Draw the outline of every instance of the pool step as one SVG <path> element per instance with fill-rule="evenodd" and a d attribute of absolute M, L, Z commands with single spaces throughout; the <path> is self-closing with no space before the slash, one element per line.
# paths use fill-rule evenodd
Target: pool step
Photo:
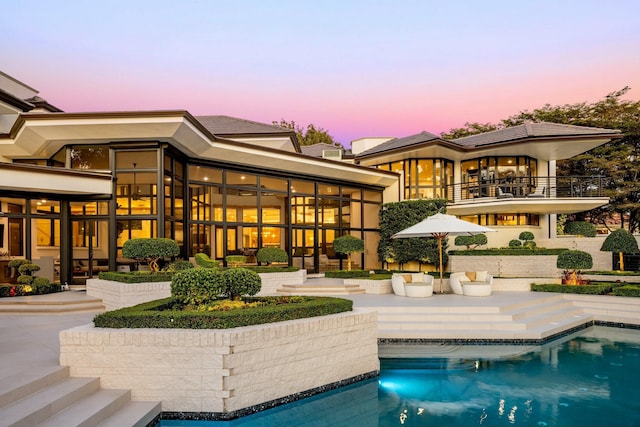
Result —
<path fill-rule="evenodd" d="M 131 402 L 129 390 L 100 389 L 100 378 L 82 378 L 70 377 L 68 367 L 59 367 L 35 368 L 28 373 L 19 373 L 4 379 L 0 389 L 0 418 L 2 426 L 34 426 L 49 427 L 98 426 L 102 427 L 129 426 L 145 426 L 160 415 L 160 402 Z"/>

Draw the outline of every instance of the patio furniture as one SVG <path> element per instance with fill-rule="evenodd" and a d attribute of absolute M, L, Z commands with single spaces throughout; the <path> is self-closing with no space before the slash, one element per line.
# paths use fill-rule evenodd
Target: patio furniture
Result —
<path fill-rule="evenodd" d="M 433 276 L 423 273 L 396 273 L 392 275 L 392 288 L 395 295 L 411 297 L 430 297 L 433 293 L 433 283 L 434 279 Z"/>
<path fill-rule="evenodd" d="M 546 188 L 544 187 L 536 187 L 534 192 L 528 194 L 526 197 L 531 198 L 543 198 L 545 197 L 545 193 L 544 195 Z"/>
<path fill-rule="evenodd" d="M 508 193 L 504 192 L 502 188 L 498 186 L 497 188 L 496 186 L 496 196 L 498 199 L 509 198 L 514 198 L 514 196 L 512 193 Z"/>
<path fill-rule="evenodd" d="M 486 296 L 491 295 L 493 276 L 486 271 L 476 271 L 472 272 L 455 272 L 450 275 L 450 286 L 454 294 L 472 296 Z"/>

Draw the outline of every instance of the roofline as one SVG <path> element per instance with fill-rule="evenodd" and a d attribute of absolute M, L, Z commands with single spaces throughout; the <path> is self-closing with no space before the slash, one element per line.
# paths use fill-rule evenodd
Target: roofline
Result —
<path fill-rule="evenodd" d="M 113 177 L 111 172 L 90 171 L 74 169 L 58 168 L 53 167 L 19 163 L 0 162 L 0 169 L 20 170 L 24 171 L 39 172 L 58 175 L 69 175 L 73 176 L 108 180 L 112 181 Z"/>
<path fill-rule="evenodd" d="M 417 149 L 425 148 L 432 145 L 440 145 L 459 151 L 465 151 L 464 147 L 447 140 L 439 139 L 434 139 L 407 146 L 381 151 L 367 155 L 363 156 L 359 154 L 355 156 L 356 160 L 374 158 L 380 156 L 385 156 L 391 154 L 400 153 Z"/>
<path fill-rule="evenodd" d="M 34 105 L 11 94 L 5 91 L 0 89 L 0 101 L 4 102 L 22 110 L 24 112 L 32 110 L 34 107 Z"/>

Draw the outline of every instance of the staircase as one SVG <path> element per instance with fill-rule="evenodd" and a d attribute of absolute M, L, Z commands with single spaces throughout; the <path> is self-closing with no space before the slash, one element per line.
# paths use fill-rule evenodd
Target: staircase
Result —
<path fill-rule="evenodd" d="M 100 378 L 70 378 L 68 367 L 37 367 L 27 372 L 17 373 L 12 376 L 4 378 L 0 386 L 0 425 L 15 427 L 29 426 L 72 427 L 76 426 L 91 427 L 122 427 L 127 426 L 144 427 L 153 423 L 161 413 L 160 402 L 131 401 L 129 390 L 114 390 L 100 389 Z"/>
<path fill-rule="evenodd" d="M 295 285 L 283 285 L 275 291 L 279 294 L 288 295 L 311 295 L 315 296 L 342 295 L 363 294 L 367 291 L 358 285 L 332 284 L 308 284 L 305 281 L 305 284 Z"/>
<path fill-rule="evenodd" d="M 550 295 L 545 298 L 528 301 L 523 301 L 501 306 L 460 306 L 456 307 L 428 306 L 377 307 L 380 339 L 450 339 L 455 336 L 457 340 L 490 339 L 501 340 L 540 340 L 594 320 L 593 316 L 561 295 Z"/>
<path fill-rule="evenodd" d="M 99 311 L 106 311 L 101 299 L 88 297 L 84 292 L 67 291 L 52 294 L 22 297 L 0 298 L 0 314 L 40 314 L 73 313 Z"/>

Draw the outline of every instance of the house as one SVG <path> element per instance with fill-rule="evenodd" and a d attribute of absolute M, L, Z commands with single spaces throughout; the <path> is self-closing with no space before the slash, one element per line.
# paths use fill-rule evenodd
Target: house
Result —
<path fill-rule="evenodd" d="M 69 283 L 80 282 L 102 270 L 128 270 L 136 265 L 121 256 L 122 244 L 129 239 L 139 237 L 165 237 L 177 240 L 186 259 L 201 250 L 220 260 L 231 254 L 245 254 L 250 263 L 259 247 L 280 246 L 289 252 L 292 263 L 317 272 L 326 265 L 325 256 L 340 264 L 332 247 L 333 239 L 345 233 L 364 239 L 367 252 L 352 259 L 357 267 L 377 267 L 378 211 L 385 200 L 398 200 L 399 174 L 341 161 L 304 155 L 293 130 L 228 116 L 193 116 L 188 111 L 64 112 L 38 97 L 38 91 L 10 76 L 0 74 L 0 254 L 54 264 L 55 280 Z"/>

